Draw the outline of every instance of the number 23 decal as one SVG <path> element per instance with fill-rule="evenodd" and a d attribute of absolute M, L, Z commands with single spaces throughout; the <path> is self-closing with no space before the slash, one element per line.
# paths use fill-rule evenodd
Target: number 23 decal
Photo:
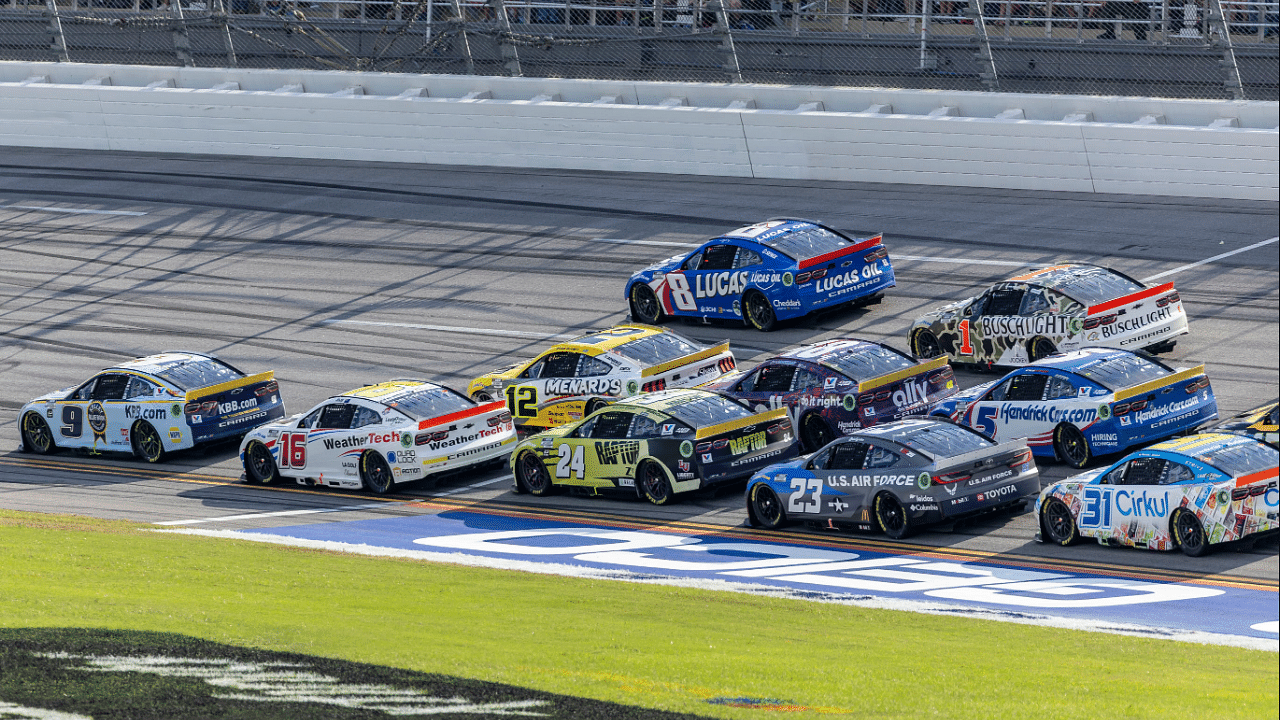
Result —
<path fill-rule="evenodd" d="M 822 480 L 818 478 L 806 478 L 796 477 L 789 480 L 792 491 L 788 505 L 788 511 L 795 513 L 819 513 L 821 509 L 821 502 L 823 486 Z M 804 503 L 804 496 L 812 492 L 812 499 Z"/>

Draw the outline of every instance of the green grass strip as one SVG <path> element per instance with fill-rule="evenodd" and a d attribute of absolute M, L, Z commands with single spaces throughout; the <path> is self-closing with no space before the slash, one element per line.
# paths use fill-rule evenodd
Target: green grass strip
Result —
<path fill-rule="evenodd" d="M 710 705 L 713 697 L 770 698 L 811 709 L 786 715 L 869 718 L 1170 718 L 1187 713 L 1221 719 L 1274 717 L 1280 680 L 1275 653 L 1069 630 L 660 586 L 578 579 L 405 560 L 371 558 L 230 540 L 153 533 L 136 524 L 0 511 L 0 627 L 90 627 L 171 632 L 241 646 L 307 654 L 498 682 L 569 695 L 724 718 L 760 717 L 777 712 Z"/>

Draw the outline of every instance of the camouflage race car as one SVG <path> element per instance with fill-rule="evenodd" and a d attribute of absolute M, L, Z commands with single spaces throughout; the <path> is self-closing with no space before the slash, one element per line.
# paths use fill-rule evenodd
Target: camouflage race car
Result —
<path fill-rule="evenodd" d="M 991 286 L 984 294 L 942 307 L 918 318 L 909 333 L 911 350 L 920 359 L 946 354 L 953 362 L 1011 366 L 1025 365 L 1057 352 L 1089 347 L 1105 347 L 1162 352 L 1172 349 L 1176 338 L 1189 332 L 1186 314 L 1172 282 L 1150 287 L 1116 270 L 1085 264 L 1064 264 L 1022 274 Z"/>
<path fill-rule="evenodd" d="M 640 393 L 673 388 L 698 387 L 737 367 L 727 341 L 712 347 L 701 346 L 673 332 L 652 326 L 624 324 L 593 332 L 547 349 L 537 357 L 476 378 L 469 384 L 467 392 L 477 403 L 505 399 L 510 412 L 519 428 L 546 428 L 577 420 L 614 401 Z"/>
<path fill-rule="evenodd" d="M 740 399 L 758 410 L 785 407 L 798 431 L 804 452 L 816 451 L 835 438 L 879 423 L 927 413 L 934 404 L 956 393 L 958 388 L 951 369 L 944 357 L 919 362 L 888 346 L 874 342 L 850 338 L 830 340 L 802 347 L 767 359 L 750 372 L 729 374 L 705 386 Z"/>
<path fill-rule="evenodd" d="M 1276 447 L 1280 447 L 1280 401 L 1274 400 L 1269 403 L 1244 412 L 1230 418 L 1209 429 L 1212 432 L 1230 433 L 1252 437 Z"/>
<path fill-rule="evenodd" d="M 681 389 L 636 396 L 600 410 L 586 419 L 530 437 L 515 447 L 511 460 L 515 491 L 547 496 L 558 486 L 576 487 L 592 494 L 622 488 L 661 506 L 678 495 L 747 476 L 769 463 L 795 456 L 797 449 L 792 428 L 784 409 L 756 413 L 729 397 L 703 390 Z"/>

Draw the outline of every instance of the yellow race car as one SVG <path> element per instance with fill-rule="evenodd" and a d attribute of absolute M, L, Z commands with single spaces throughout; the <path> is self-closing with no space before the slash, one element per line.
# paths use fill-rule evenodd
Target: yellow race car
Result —
<path fill-rule="evenodd" d="M 1223 421 L 1207 431 L 1231 433 L 1255 438 L 1276 447 L 1280 447 L 1280 401 L 1274 400 L 1269 403 L 1244 412 Z"/>
<path fill-rule="evenodd" d="M 698 387 L 734 370 L 737 364 L 727 341 L 711 347 L 699 345 L 673 332 L 647 325 L 625 324 L 593 332 L 547 349 L 537 357 L 478 377 L 469 384 L 467 394 L 477 402 L 504 399 L 517 426 L 523 428 L 547 428 L 578 420 L 619 399 L 646 392 L 668 389 Z"/>

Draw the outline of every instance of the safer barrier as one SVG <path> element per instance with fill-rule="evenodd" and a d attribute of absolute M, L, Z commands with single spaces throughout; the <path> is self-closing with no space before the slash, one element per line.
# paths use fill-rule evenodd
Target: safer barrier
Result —
<path fill-rule="evenodd" d="M 787 179 L 886 182 L 1004 188 L 1276 200 L 1280 175 L 1280 107 L 1277 103 L 1110 98 L 1045 95 L 677 83 L 652 83 L 335 72 L 196 69 L 44 63 L 0 63 L 0 145 L 517 167 L 610 170 Z"/>

